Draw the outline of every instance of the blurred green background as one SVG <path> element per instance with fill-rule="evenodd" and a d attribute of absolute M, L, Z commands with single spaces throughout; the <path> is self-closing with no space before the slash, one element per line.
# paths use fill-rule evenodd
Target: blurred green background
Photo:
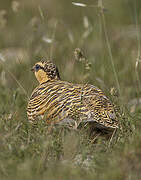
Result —
<path fill-rule="evenodd" d="M 140 12 L 141 2 L 139 1 L 125 0 L 113 1 L 111 0 L 102 2 L 105 9 L 104 13 L 106 25 L 106 30 L 103 26 L 103 23 L 98 5 L 98 1 L 88 1 L 86 7 L 77 6 L 72 4 L 72 1 L 54 1 L 29 1 L 25 0 L 23 1 L 0 1 L 0 43 L 0 52 L 5 60 L 5 65 L 10 68 L 14 65 L 11 71 L 21 83 L 28 92 L 31 86 L 35 81 L 33 76 L 29 70 L 33 64 L 41 58 L 51 58 L 58 66 L 62 79 L 71 81 L 82 82 L 84 81 L 83 77 L 84 73 L 80 64 L 74 63 L 73 50 L 78 47 L 81 48 L 86 56 L 92 64 L 92 67 L 88 81 L 98 86 L 103 86 L 102 88 L 109 88 L 113 86 L 117 87 L 106 41 L 104 31 L 107 31 L 113 58 L 113 61 L 122 93 L 125 100 L 129 101 L 129 98 L 133 98 L 137 96 L 138 92 L 138 86 L 135 68 L 136 61 L 138 56 L 139 46 L 140 26 L 139 22 L 141 17 Z M 16 83 L 13 81 L 10 85 L 10 87 L 15 89 Z M 137 68 L 138 72 L 140 72 L 140 64 Z M 81 1 L 81 3 L 86 3 L 85 1 Z"/>
<path fill-rule="evenodd" d="M 102 0 L 90 0 L 86 1 L 82 0 L 77 1 L 63 0 L 26 0 L 22 1 L 2 0 L 0 2 L 0 102 L 0 134 L 1 138 L 0 143 L 0 168 L 1 178 L 11 179 L 15 177 L 23 179 L 26 178 L 30 179 L 50 177 L 50 179 L 55 179 L 59 177 L 61 179 L 70 179 L 74 178 L 81 179 L 95 179 L 93 178 L 110 179 L 138 179 L 140 175 L 141 161 L 140 151 L 141 149 L 140 143 L 141 139 L 140 133 L 141 91 L 141 84 L 140 80 L 141 74 L 140 58 L 141 10 L 141 0 Z M 127 134 L 120 139 L 118 143 L 113 149 L 106 144 L 104 148 L 102 143 L 96 147 L 90 144 L 85 143 L 84 147 L 79 147 L 76 151 L 85 154 L 94 154 L 94 161 L 89 171 L 85 169 L 86 173 L 82 174 L 81 165 L 78 169 L 71 166 L 67 167 L 63 165 L 51 165 L 49 169 L 44 165 L 46 157 L 44 152 L 56 153 L 50 157 L 58 157 L 58 146 L 56 146 L 56 136 L 49 141 L 49 145 L 43 145 L 46 141 L 46 129 L 43 129 L 44 125 L 34 130 L 29 126 L 26 114 L 26 107 L 28 99 L 32 91 L 38 84 L 33 74 L 30 70 L 34 63 L 43 58 L 53 60 L 58 67 L 61 75 L 61 79 L 76 83 L 90 83 L 95 85 L 102 89 L 110 97 L 110 89 L 114 87 L 118 92 L 119 96 L 117 100 L 128 120 L 132 122 L 133 133 L 126 137 Z M 81 48 L 91 64 L 90 70 L 86 71 L 84 67 L 80 62 L 75 62 L 74 53 L 75 48 Z M 121 159 L 123 165 L 119 168 Z M 108 170 L 112 167 L 114 168 L 112 171 Z M 112 150 L 113 154 L 108 155 Z M 82 134 L 78 138 L 82 139 Z M 47 150 L 47 146 L 52 147 Z M 113 157 L 113 162 L 109 161 Z M 43 164 L 44 168 L 39 168 L 38 166 L 42 167 Z M 52 173 L 56 170 L 56 174 Z"/>

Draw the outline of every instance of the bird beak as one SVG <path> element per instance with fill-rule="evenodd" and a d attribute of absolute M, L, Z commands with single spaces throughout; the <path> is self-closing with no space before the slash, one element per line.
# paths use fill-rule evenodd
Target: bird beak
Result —
<path fill-rule="evenodd" d="M 32 72 L 36 72 L 35 71 L 34 65 L 31 69 Z"/>

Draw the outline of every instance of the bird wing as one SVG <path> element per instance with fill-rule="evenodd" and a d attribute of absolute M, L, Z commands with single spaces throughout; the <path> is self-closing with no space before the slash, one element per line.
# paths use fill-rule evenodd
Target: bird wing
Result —
<path fill-rule="evenodd" d="M 105 126 L 108 127 L 114 128 L 118 128 L 118 122 L 114 108 L 113 104 L 110 101 L 104 94 L 101 90 L 96 87 L 92 85 L 85 85 L 83 89 L 82 101 L 85 106 L 90 110 L 91 114 L 90 118 L 88 118 L 88 121 L 93 121 L 93 120 L 100 124 Z"/>
<path fill-rule="evenodd" d="M 74 84 L 63 81 L 56 81 L 54 80 L 40 85 L 36 88 L 35 89 L 32 94 L 28 104 L 27 111 L 28 119 L 31 120 L 35 120 L 37 116 L 44 115 L 48 123 L 54 121 L 55 123 L 65 120 L 63 119 L 71 120 L 73 119 L 86 122 L 91 121 L 97 122 L 97 123 L 107 127 L 117 128 L 118 127 L 118 123 L 113 106 L 109 100 L 100 89 L 92 85 L 86 85 Z"/>

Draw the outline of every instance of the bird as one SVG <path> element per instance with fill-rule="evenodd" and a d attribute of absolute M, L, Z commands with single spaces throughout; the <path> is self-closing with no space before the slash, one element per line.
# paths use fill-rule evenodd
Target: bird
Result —
<path fill-rule="evenodd" d="M 52 61 L 48 60 L 41 60 L 33 66 L 31 70 L 34 72 L 35 76 L 39 83 L 39 85 L 34 89 L 28 102 L 27 109 L 27 114 L 29 122 L 35 123 L 43 119 L 46 121 L 47 125 L 51 125 L 62 124 L 73 128 L 77 128 L 81 123 L 89 123 L 87 122 L 94 123 L 95 127 L 100 129 L 107 130 L 105 129 L 115 130 L 119 128 L 119 123 L 114 106 L 108 98 L 103 92 L 102 90 L 95 86 L 90 84 L 76 84 L 69 82 L 61 80 L 58 68 L 56 66 Z"/>

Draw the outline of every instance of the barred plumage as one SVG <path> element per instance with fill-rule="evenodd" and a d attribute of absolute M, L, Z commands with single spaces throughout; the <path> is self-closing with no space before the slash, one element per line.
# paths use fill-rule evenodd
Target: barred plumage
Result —
<path fill-rule="evenodd" d="M 100 89 L 92 85 L 88 84 L 83 85 L 81 84 L 74 84 L 64 81 L 60 80 L 59 72 L 56 66 L 52 62 L 48 61 L 42 61 L 35 64 L 33 68 L 35 75 L 39 82 L 39 86 L 35 88 L 30 98 L 27 109 L 27 113 L 29 121 L 34 121 L 38 119 L 38 117 L 43 116 L 46 120 L 48 124 L 65 123 L 73 124 L 75 121 L 79 125 L 80 122 L 95 122 L 100 127 L 107 128 L 105 127 L 114 129 L 119 127 L 117 118 L 115 112 L 114 107 L 109 100 Z"/>

